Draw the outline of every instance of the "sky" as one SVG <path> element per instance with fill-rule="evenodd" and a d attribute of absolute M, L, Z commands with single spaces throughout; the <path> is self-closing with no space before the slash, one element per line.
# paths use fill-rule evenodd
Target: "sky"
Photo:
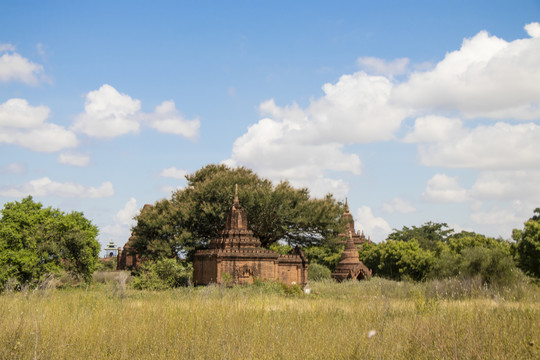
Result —
<path fill-rule="evenodd" d="M 184 1 L 1 1 L 0 2 L 0 205 L 30 196 L 46 206 L 82 213 L 100 228 L 99 242 L 104 246 L 111 240 L 121 247 L 129 238 L 134 216 L 147 203 L 170 197 L 172 191 L 186 187 L 185 175 L 212 163 L 244 166 L 277 183 L 284 179 L 299 187 L 307 187 L 314 198 L 330 193 L 343 202 L 347 198 L 358 229 L 379 243 L 394 229 L 421 225 L 429 221 L 444 222 L 457 231 L 468 230 L 508 240 L 540 204 L 540 1 L 271 1 L 188 2 Z"/>

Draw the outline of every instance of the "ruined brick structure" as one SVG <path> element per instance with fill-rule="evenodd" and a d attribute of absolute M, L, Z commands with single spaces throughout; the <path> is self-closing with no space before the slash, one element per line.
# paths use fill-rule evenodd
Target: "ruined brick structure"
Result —
<path fill-rule="evenodd" d="M 135 270 L 139 266 L 140 262 L 140 258 L 133 247 L 133 244 L 136 240 L 136 235 L 133 231 L 126 244 L 124 245 L 123 249 L 119 247 L 118 249 L 117 262 L 117 270 Z M 145 204 L 141 212 L 151 209 L 153 205 Z"/>
<path fill-rule="evenodd" d="M 371 276 L 372 274 L 371 270 L 366 267 L 359 259 L 359 255 L 357 246 L 354 242 L 352 233 L 348 233 L 350 234 L 346 242 L 344 250 L 341 255 L 340 261 L 334 272 L 331 275 L 332 278 L 340 282 L 349 279 L 356 279 L 361 280 Z"/>
<path fill-rule="evenodd" d="M 275 252 L 261 247 L 261 243 L 248 228 L 246 211 L 239 203 L 236 187 L 234 201 L 226 216 L 225 228 L 221 232 L 219 237 L 211 241 L 208 250 L 200 250 L 195 253 L 193 263 L 193 281 L 195 285 L 206 285 L 212 283 L 220 284 L 226 281 L 231 281 L 237 284 L 251 284 L 255 279 L 279 281 L 288 284 L 298 284 L 303 285 L 307 284 L 307 260 L 299 247 L 293 249 L 289 255 L 281 255 Z"/>
<path fill-rule="evenodd" d="M 135 251 L 132 246 L 133 242 L 136 240 L 136 236 L 133 232 L 128 241 L 123 248 L 118 247 L 117 264 L 117 270 L 135 270 L 138 266 L 140 262 L 140 258 Z"/>
<path fill-rule="evenodd" d="M 369 237 L 366 239 L 364 232 L 356 231 L 353 217 L 350 212 L 347 198 L 345 203 L 346 209 L 342 216 L 342 219 L 345 219 L 347 223 L 345 232 L 337 235 L 342 238 L 345 243 L 349 237 L 349 236 L 353 236 L 352 237 L 354 244 L 359 245 L 365 243 L 371 243 L 371 239 Z"/>

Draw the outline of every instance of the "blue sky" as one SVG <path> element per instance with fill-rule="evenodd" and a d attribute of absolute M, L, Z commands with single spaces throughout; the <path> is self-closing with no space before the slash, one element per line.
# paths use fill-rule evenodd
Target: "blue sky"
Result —
<path fill-rule="evenodd" d="M 437 2 L 431 1 L 251 2 L 110 1 L 74 2 L 3 1 L 0 5 L 0 198 L 1 204 L 30 195 L 47 206 L 81 211 L 99 227 L 102 245 L 111 240 L 122 246 L 129 236 L 132 216 L 145 204 L 168 196 L 173 189 L 186 186 L 182 176 L 213 162 L 246 166 L 276 182 L 286 178 L 295 185 L 309 187 L 314 197 L 330 192 L 340 199 L 347 197 L 359 228 L 379 242 L 394 228 L 423 224 L 427 221 L 446 222 L 452 227 L 508 238 L 540 205 L 540 58 L 540 4 L 536 1 L 467 1 Z"/>

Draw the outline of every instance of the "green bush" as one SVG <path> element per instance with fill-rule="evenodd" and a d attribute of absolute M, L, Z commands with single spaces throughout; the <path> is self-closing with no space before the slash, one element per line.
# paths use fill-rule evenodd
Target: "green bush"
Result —
<path fill-rule="evenodd" d="M 166 258 L 160 260 L 143 262 L 133 280 L 132 284 L 135 289 L 161 290 L 190 285 L 192 276 L 192 267 L 189 265 L 184 265 L 174 259 Z"/>
<path fill-rule="evenodd" d="M 318 264 L 319 263 L 311 263 L 310 265 L 309 263 L 308 274 L 308 280 L 311 281 L 317 281 L 331 278 L 331 271 L 326 266 Z"/>

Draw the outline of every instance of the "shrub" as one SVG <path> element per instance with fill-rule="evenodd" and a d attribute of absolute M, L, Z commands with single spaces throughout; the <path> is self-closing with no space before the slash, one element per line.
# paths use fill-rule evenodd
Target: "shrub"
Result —
<path fill-rule="evenodd" d="M 319 263 L 312 263 L 309 265 L 308 272 L 308 280 L 311 281 L 317 281 L 331 278 L 331 271 L 326 266 L 318 264 Z"/>
<path fill-rule="evenodd" d="M 133 280 L 133 287 L 137 289 L 160 290 L 191 285 L 192 269 L 190 265 L 184 265 L 174 259 L 166 258 L 155 261 L 147 261 L 142 263 L 138 271 L 137 275 Z"/>

